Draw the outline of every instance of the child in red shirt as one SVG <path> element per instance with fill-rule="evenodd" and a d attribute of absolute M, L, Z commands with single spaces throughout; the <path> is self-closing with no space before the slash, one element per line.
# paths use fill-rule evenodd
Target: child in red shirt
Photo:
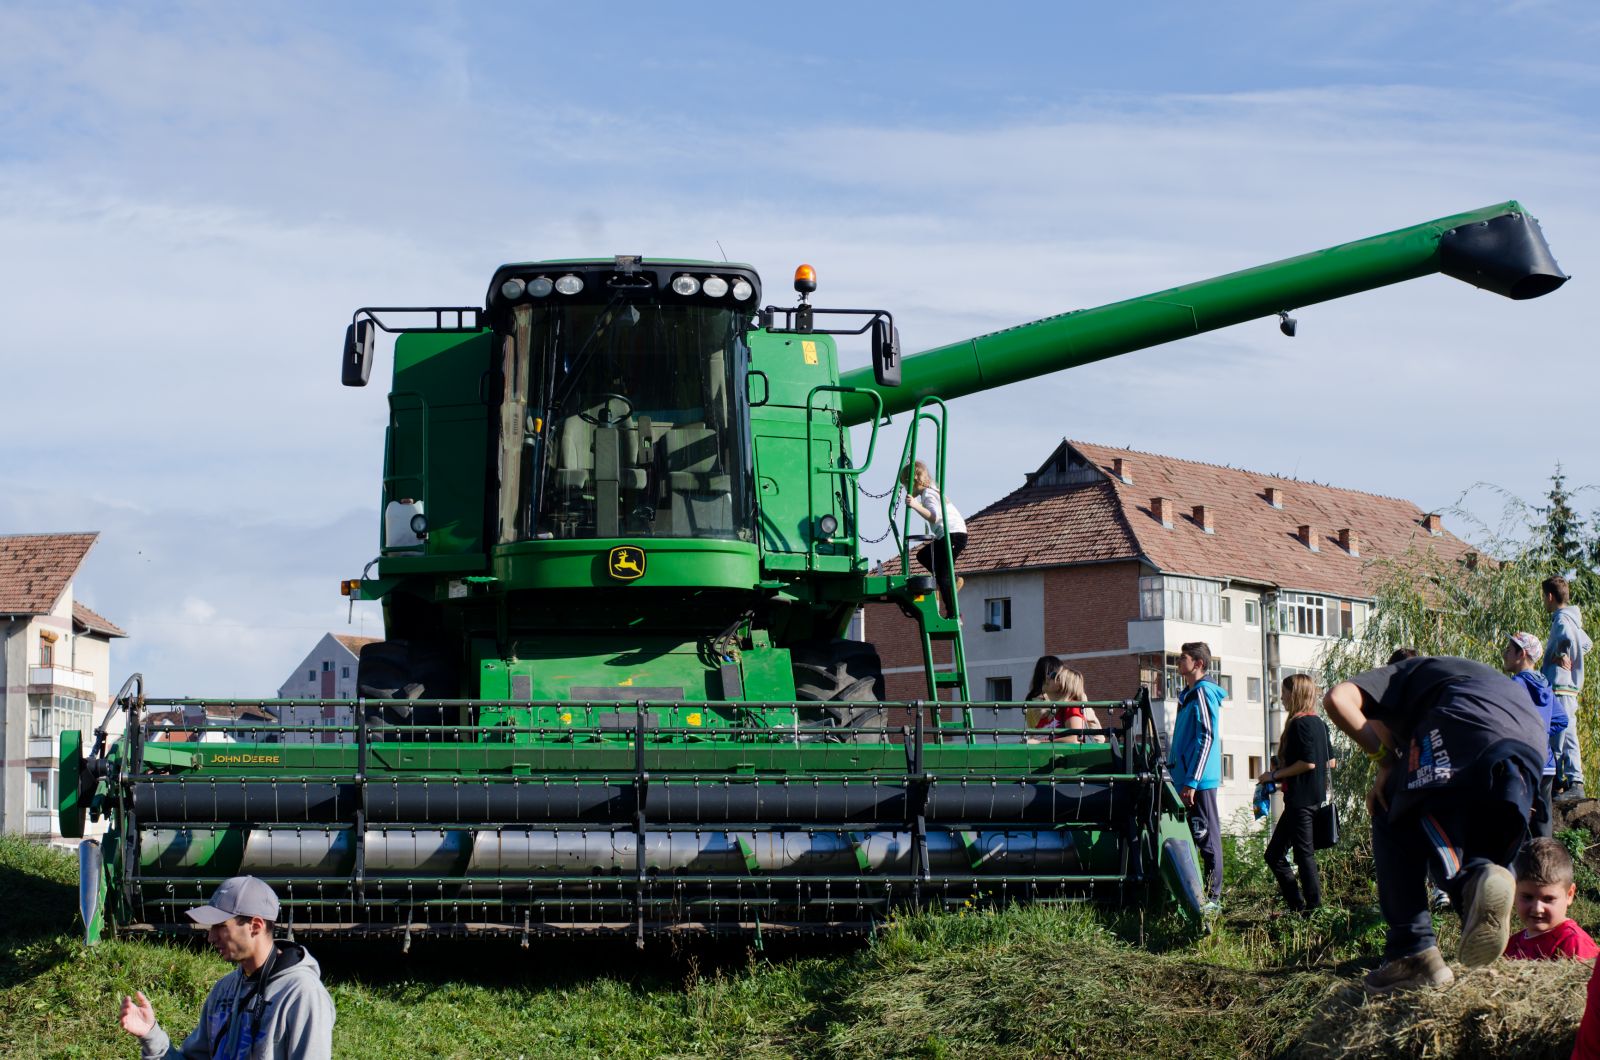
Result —
<path fill-rule="evenodd" d="M 1527 841 L 1514 863 L 1516 878 L 1515 909 L 1524 929 L 1511 935 L 1503 956 L 1512 959 L 1551 959 L 1562 957 L 1591 960 L 1600 955 L 1600 948 L 1581 926 L 1567 918 L 1567 910 L 1576 893 L 1573 865 L 1569 852 L 1555 839 L 1539 837 Z"/>

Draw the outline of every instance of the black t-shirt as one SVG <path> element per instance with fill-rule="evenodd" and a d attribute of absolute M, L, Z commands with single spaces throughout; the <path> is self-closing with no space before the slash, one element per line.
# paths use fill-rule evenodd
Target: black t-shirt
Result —
<path fill-rule="evenodd" d="M 1418 657 L 1356 675 L 1351 680 L 1363 693 L 1366 717 L 1385 723 L 1395 735 L 1402 768 L 1395 769 L 1390 798 L 1392 812 L 1402 813 L 1428 792 L 1457 787 L 1476 793 L 1521 800 L 1503 769 L 1493 781 L 1488 774 L 1497 764 L 1514 760 L 1525 774 L 1530 769 L 1535 784 L 1545 756 L 1546 735 L 1536 712 L 1527 709 L 1527 694 L 1518 683 L 1487 665 L 1456 657 Z"/>
<path fill-rule="evenodd" d="M 1298 762 L 1310 762 L 1314 767 L 1311 771 L 1290 777 L 1281 782 L 1285 808 L 1306 808 L 1318 806 L 1326 799 L 1327 785 L 1326 769 L 1330 754 L 1330 740 L 1327 724 L 1318 716 L 1307 714 L 1293 717 L 1287 722 L 1279 756 L 1279 768 L 1290 766 Z"/>

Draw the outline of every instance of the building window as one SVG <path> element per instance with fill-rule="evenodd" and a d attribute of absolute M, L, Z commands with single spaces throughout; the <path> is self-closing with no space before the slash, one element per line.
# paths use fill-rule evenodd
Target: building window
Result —
<path fill-rule="evenodd" d="M 316 681 L 316 670 L 308 670 L 307 681 Z"/>
<path fill-rule="evenodd" d="M 1248 677 L 1246 695 L 1247 701 L 1254 702 L 1261 702 L 1262 683 L 1260 677 Z"/>
<path fill-rule="evenodd" d="M 54 809 L 51 798 L 51 775 L 53 771 L 36 771 L 30 771 L 30 790 L 29 809 L 47 811 Z"/>
<path fill-rule="evenodd" d="M 1252 756 L 1248 757 L 1249 769 L 1249 777 L 1253 781 L 1264 772 L 1261 756 Z"/>
<path fill-rule="evenodd" d="M 1246 599 L 1244 602 L 1244 625 L 1251 627 L 1256 627 L 1260 625 L 1259 612 L 1259 606 L 1257 601 L 1252 599 Z"/>
<path fill-rule="evenodd" d="M 986 679 L 986 698 L 991 701 L 1008 702 L 1013 700 L 1013 688 L 1012 677 L 991 677 Z"/>
<path fill-rule="evenodd" d="M 1011 606 L 1011 598 L 990 598 L 985 601 L 986 618 L 984 628 L 990 632 L 1010 629 L 1012 625 Z"/>
<path fill-rule="evenodd" d="M 1223 688 L 1224 692 L 1231 697 L 1233 693 L 1232 677 L 1229 675 L 1218 673 L 1211 678 Z"/>
<path fill-rule="evenodd" d="M 341 667 L 341 679 L 349 679 L 350 675 L 350 668 L 346 666 Z"/>
<path fill-rule="evenodd" d="M 1221 756 L 1222 780 L 1232 780 L 1234 777 L 1234 756 L 1230 754 L 1224 754 Z"/>
<path fill-rule="evenodd" d="M 39 667 L 48 668 L 53 666 L 54 650 L 54 646 L 51 641 L 41 636 L 39 646 Z"/>
<path fill-rule="evenodd" d="M 1330 602 L 1336 617 L 1338 613 L 1337 601 L 1322 596 L 1300 593 L 1284 593 L 1279 596 L 1277 615 L 1277 628 L 1280 633 L 1317 637 L 1329 636 L 1327 619 Z"/>
<path fill-rule="evenodd" d="M 30 738 L 56 740 L 63 730 L 86 730 L 91 724 L 92 702 L 87 699 L 64 695 L 42 695 L 30 697 L 30 708 L 29 730 Z"/>
<path fill-rule="evenodd" d="M 1220 600 L 1220 611 L 1221 623 L 1226 624 L 1231 623 L 1231 599 L 1223 595 Z"/>
<path fill-rule="evenodd" d="M 332 672 L 334 668 L 334 664 L 332 660 L 324 660 L 321 664 L 322 672 Z"/>
<path fill-rule="evenodd" d="M 1167 576 L 1147 576 L 1139 578 L 1140 620 L 1163 619 L 1201 624 L 1217 625 L 1221 620 L 1221 583 L 1202 579 Z"/>

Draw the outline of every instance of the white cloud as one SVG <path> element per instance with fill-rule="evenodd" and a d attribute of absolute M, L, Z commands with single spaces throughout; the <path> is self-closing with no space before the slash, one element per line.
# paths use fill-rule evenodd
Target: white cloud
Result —
<path fill-rule="evenodd" d="M 1054 99 L 1002 123 L 969 114 L 936 123 L 786 114 L 781 122 L 599 107 L 580 91 L 533 96 L 476 63 L 470 32 L 446 18 L 353 43 L 325 24 L 283 28 L 272 15 L 198 7 L 166 20 L 123 11 L 41 7 L 1 12 L 0 294 L 6 310 L 0 407 L 11 455 L 0 481 L 0 524 L 9 529 L 103 529 L 84 579 L 85 598 L 135 634 L 117 651 L 162 689 L 269 694 L 313 639 L 345 618 L 333 584 L 358 572 L 374 545 L 384 387 L 348 392 L 334 382 L 335 347 L 356 305 L 473 303 L 499 261 L 623 252 L 717 257 L 716 242 L 764 272 L 768 301 L 788 301 L 787 275 L 803 259 L 821 270 L 820 303 L 890 307 L 914 350 L 1075 308 L 1102 304 L 1520 195 L 1541 219 L 1574 284 L 1545 300 L 1513 305 L 1437 277 L 1304 310 L 1293 342 L 1262 321 L 954 403 L 952 498 L 970 512 L 1010 490 L 1066 435 L 1307 477 L 1441 505 L 1484 478 L 1533 494 L 1559 458 L 1574 483 L 1600 481 L 1599 430 L 1575 411 L 1553 426 L 1542 402 L 1583 391 L 1594 320 L 1583 277 L 1598 273 L 1597 129 L 1525 94 L 1386 83 Z"/>

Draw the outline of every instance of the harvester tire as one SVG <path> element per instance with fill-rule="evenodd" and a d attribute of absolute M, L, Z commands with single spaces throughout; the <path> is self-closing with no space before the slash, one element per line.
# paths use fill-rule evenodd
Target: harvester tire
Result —
<path fill-rule="evenodd" d="M 883 707 L 844 704 L 878 704 L 884 697 L 884 683 L 881 662 L 874 646 L 862 642 L 837 639 L 830 641 L 805 643 L 791 648 L 797 700 L 839 705 L 800 710 L 802 726 L 823 728 L 827 737 L 849 742 L 879 742 L 884 739 L 883 726 L 886 712 Z"/>
<path fill-rule="evenodd" d="M 442 707 L 413 707 L 411 701 L 422 699 L 448 699 L 458 697 L 457 682 L 450 661 L 440 652 L 427 646 L 402 640 L 377 641 L 363 646 L 358 660 L 357 681 L 360 694 L 369 699 L 396 701 L 379 707 L 368 705 L 369 723 L 388 725 L 436 725 L 459 724 L 461 719 L 446 716 Z"/>

